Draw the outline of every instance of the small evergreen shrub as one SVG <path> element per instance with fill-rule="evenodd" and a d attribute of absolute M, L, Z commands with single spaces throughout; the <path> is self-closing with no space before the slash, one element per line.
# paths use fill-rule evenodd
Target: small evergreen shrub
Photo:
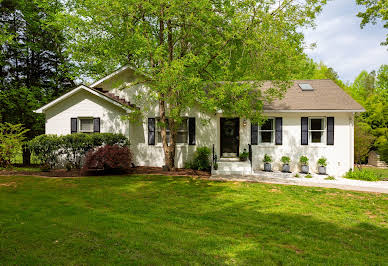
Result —
<path fill-rule="evenodd" d="M 334 180 L 336 179 L 332 176 L 329 176 L 324 179 L 326 180 Z"/>
<path fill-rule="evenodd" d="M 357 170 L 354 171 L 350 169 L 345 175 L 344 177 L 350 179 L 360 180 L 369 181 L 378 181 L 382 180 L 382 175 L 374 172 L 367 169 L 363 169 Z"/>
<path fill-rule="evenodd" d="M 249 153 L 244 150 L 245 151 L 239 154 L 240 161 L 247 161 L 248 157 L 249 157 Z"/>
<path fill-rule="evenodd" d="M 305 156 L 301 156 L 299 160 L 302 166 L 303 165 L 308 165 L 308 163 L 309 159 Z"/>
<path fill-rule="evenodd" d="M 56 135 L 40 135 L 29 141 L 28 146 L 31 151 L 40 161 L 42 165 L 42 169 L 48 170 L 54 167 L 58 162 L 58 155 L 61 144 L 60 138 Z"/>
<path fill-rule="evenodd" d="M 284 164 L 289 164 L 290 162 L 290 157 L 286 156 L 282 156 L 281 158 L 281 162 Z"/>
<path fill-rule="evenodd" d="M 327 165 L 327 159 L 323 157 L 322 157 L 320 158 L 319 158 L 317 163 L 318 163 L 319 166 L 326 167 Z"/>
<path fill-rule="evenodd" d="M 272 161 L 271 155 L 270 157 L 267 153 L 266 155 L 265 153 L 263 161 L 265 163 L 271 163 Z"/>
<path fill-rule="evenodd" d="M 294 177 L 299 178 L 300 176 L 297 172 Z"/>
<path fill-rule="evenodd" d="M 185 163 L 185 168 L 196 170 L 203 170 L 210 171 L 211 167 L 211 162 L 210 158 L 211 154 L 211 149 L 207 147 L 198 147 L 195 152 L 192 160 Z"/>
<path fill-rule="evenodd" d="M 312 175 L 311 174 L 307 174 L 306 176 L 305 174 L 305 178 L 312 178 Z"/>
<path fill-rule="evenodd" d="M 128 147 L 122 147 L 119 145 L 105 145 L 93 150 L 89 151 L 86 156 L 84 164 L 81 171 L 81 174 L 86 175 L 93 172 L 100 171 L 104 174 L 119 173 L 123 173 L 128 171 L 130 167 L 132 157 Z"/>

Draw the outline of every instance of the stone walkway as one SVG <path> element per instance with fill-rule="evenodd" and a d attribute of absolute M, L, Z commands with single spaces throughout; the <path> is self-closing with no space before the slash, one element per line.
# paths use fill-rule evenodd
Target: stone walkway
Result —
<path fill-rule="evenodd" d="M 314 187 L 337 188 L 337 189 L 357 191 L 383 193 L 388 194 L 388 181 L 378 181 L 374 182 L 355 180 L 348 179 L 340 177 L 336 177 L 335 180 L 324 180 L 328 176 L 316 175 L 312 175 L 312 178 L 305 178 L 303 174 L 299 174 L 300 176 L 299 178 L 295 177 L 295 173 L 286 174 L 278 172 L 269 173 L 267 172 L 258 172 L 251 175 L 243 176 L 234 175 L 232 176 L 219 176 L 213 175 L 209 178 L 212 180 L 231 181 L 252 182 L 256 182 L 277 184 L 294 185 Z"/>

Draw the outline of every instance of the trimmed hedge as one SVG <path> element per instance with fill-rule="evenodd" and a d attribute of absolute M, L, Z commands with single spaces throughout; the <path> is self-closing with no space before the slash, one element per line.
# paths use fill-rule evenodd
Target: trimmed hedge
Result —
<path fill-rule="evenodd" d="M 41 135 L 36 137 L 28 143 L 29 147 L 34 155 L 38 157 L 43 165 L 48 168 L 52 168 L 58 165 L 61 157 L 66 159 L 66 164 L 71 164 L 73 167 L 80 168 L 82 160 L 88 151 L 104 145 L 117 145 L 121 147 L 125 147 L 129 146 L 129 141 L 127 137 L 122 134 L 106 133 L 96 133 L 90 134 L 80 133 L 61 136 L 53 135 Z"/>

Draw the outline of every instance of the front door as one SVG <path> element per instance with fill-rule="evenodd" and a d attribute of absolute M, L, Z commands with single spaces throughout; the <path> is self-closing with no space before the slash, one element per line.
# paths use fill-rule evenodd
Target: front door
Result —
<path fill-rule="evenodd" d="M 221 134 L 220 133 L 221 139 L 221 156 L 238 156 L 239 152 L 239 118 L 220 118 Z"/>

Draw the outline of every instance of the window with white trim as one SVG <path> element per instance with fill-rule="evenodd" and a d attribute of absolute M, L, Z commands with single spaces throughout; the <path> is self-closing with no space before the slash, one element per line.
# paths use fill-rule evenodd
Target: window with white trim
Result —
<path fill-rule="evenodd" d="M 94 130 L 93 118 L 79 118 L 79 132 L 88 133 L 92 133 Z"/>
<path fill-rule="evenodd" d="M 310 117 L 309 120 L 309 142 L 312 143 L 324 143 L 325 141 L 325 119 L 321 117 Z"/>
<path fill-rule="evenodd" d="M 275 133 L 274 124 L 274 118 L 269 118 L 258 128 L 259 136 L 259 143 L 274 143 L 274 131 Z"/>
<path fill-rule="evenodd" d="M 184 118 L 183 117 L 182 122 L 179 126 L 177 132 L 177 136 L 176 143 L 184 144 L 188 143 L 188 118 Z M 157 141 L 158 143 L 162 143 L 161 131 L 161 127 L 158 125 L 157 126 Z M 167 142 L 171 141 L 170 140 L 170 131 L 168 123 L 168 118 L 166 122 L 167 124 L 167 128 L 166 132 L 167 136 Z M 160 118 L 157 118 L 157 120 L 158 124 L 160 123 Z"/>

